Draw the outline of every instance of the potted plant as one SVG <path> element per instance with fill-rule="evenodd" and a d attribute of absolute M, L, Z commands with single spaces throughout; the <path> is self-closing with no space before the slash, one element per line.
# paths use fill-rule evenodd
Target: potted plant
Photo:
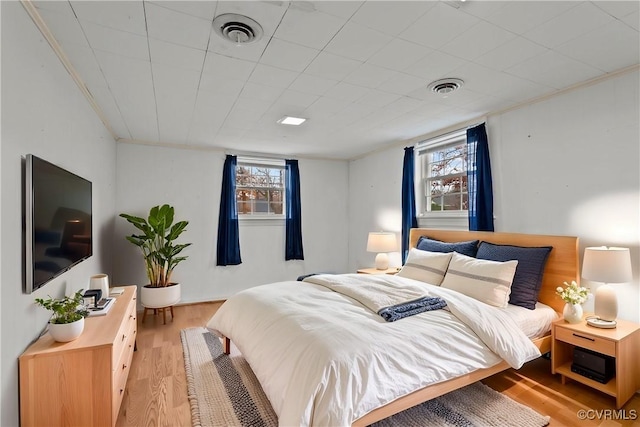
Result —
<path fill-rule="evenodd" d="M 53 314 L 49 322 L 49 331 L 54 340 L 60 342 L 69 342 L 79 337 L 84 328 L 84 319 L 89 313 L 85 308 L 83 304 L 83 293 L 80 289 L 73 297 L 67 296 L 61 299 L 56 299 L 49 296 L 45 299 L 36 297 L 35 302 L 46 309 L 52 311 Z"/>
<path fill-rule="evenodd" d="M 139 248 L 143 256 L 149 284 L 141 288 L 140 296 L 142 305 L 147 308 L 162 308 L 171 307 L 180 300 L 180 284 L 171 282 L 171 276 L 176 266 L 187 258 L 187 256 L 179 256 L 182 251 L 192 243 L 176 243 L 177 238 L 185 231 L 188 221 L 179 221 L 174 223 L 174 208 L 167 204 L 160 206 L 155 206 L 151 208 L 147 219 L 123 213 L 119 214 L 142 233 L 126 236 L 127 240 Z"/>

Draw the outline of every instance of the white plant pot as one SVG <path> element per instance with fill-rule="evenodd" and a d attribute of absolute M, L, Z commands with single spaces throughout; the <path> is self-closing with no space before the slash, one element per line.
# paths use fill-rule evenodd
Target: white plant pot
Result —
<path fill-rule="evenodd" d="M 181 286 L 178 282 L 165 287 L 156 288 L 145 286 L 140 289 L 141 306 L 148 308 L 161 308 L 173 306 L 180 301 L 181 295 Z"/>
<path fill-rule="evenodd" d="M 84 327 L 84 318 L 71 323 L 59 324 L 49 323 L 49 332 L 55 341 L 60 342 L 68 342 L 74 340 L 80 336 L 83 331 Z"/>

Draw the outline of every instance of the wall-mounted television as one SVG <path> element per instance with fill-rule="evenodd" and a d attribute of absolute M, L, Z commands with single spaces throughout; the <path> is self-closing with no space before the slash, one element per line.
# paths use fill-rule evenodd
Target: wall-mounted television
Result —
<path fill-rule="evenodd" d="M 26 157 L 25 168 L 25 204 L 24 208 L 25 220 L 25 246 L 26 250 L 25 265 L 25 292 L 31 293 L 92 255 L 93 244 L 92 231 L 92 183 L 87 180 L 64 169 L 29 153 Z"/>

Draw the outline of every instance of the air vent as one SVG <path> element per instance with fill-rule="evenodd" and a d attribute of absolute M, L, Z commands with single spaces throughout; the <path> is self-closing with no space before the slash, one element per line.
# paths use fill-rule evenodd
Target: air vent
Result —
<path fill-rule="evenodd" d="M 262 38 L 263 30 L 261 26 L 255 21 L 247 16 L 236 14 L 223 14 L 216 17 L 213 21 L 214 29 L 219 36 L 237 45 L 248 44 L 256 42 Z"/>
<path fill-rule="evenodd" d="M 462 80 L 453 78 L 448 78 L 435 81 L 429 84 L 428 89 L 438 94 L 443 95 L 447 95 L 463 86 L 464 82 Z"/>

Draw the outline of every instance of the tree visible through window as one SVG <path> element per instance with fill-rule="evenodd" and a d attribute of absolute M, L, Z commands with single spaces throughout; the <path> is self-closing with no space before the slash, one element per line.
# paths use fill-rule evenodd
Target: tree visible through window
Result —
<path fill-rule="evenodd" d="M 247 163 L 243 162 L 239 158 L 236 170 L 236 200 L 239 215 L 248 215 L 263 216 L 282 215 L 284 202 L 284 166 L 280 166 L 268 164 L 261 164 Z"/>
<path fill-rule="evenodd" d="M 437 144 L 425 143 L 419 152 L 422 164 L 423 208 L 423 212 L 468 211 L 467 162 L 467 146 L 465 134 L 459 134 Z"/>

